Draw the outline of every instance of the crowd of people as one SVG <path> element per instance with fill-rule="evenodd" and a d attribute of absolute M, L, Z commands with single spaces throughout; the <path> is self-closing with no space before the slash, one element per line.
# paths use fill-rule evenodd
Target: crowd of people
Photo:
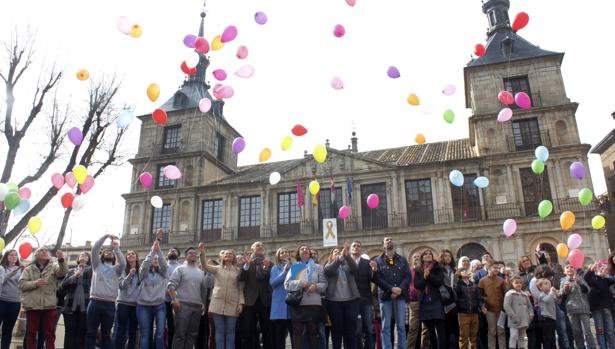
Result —
<path fill-rule="evenodd" d="M 324 265 L 319 264 L 318 253 L 303 243 L 293 250 L 279 248 L 272 259 L 268 258 L 263 243 L 255 241 L 250 251 L 237 254 L 231 249 L 219 251 L 218 258 L 207 260 L 204 243 L 185 249 L 183 263 L 178 262 L 182 253 L 176 248 L 170 248 L 165 258 L 157 238 L 143 261 L 135 251 L 121 252 L 117 236 L 105 235 L 94 244 L 91 253 L 82 252 L 75 267 L 69 270 L 63 252 L 57 250 L 54 261 L 46 247 L 37 248 L 31 263 L 25 267 L 15 250 L 5 251 L 0 262 L 0 305 L 1 349 L 9 349 L 15 324 L 22 307 L 26 314 L 25 348 L 54 348 L 57 321 L 63 315 L 65 327 L 64 348 L 118 348 L 228 349 L 287 348 L 287 341 L 295 349 L 347 348 L 410 349 L 503 349 L 510 348 L 615 349 L 614 317 L 615 313 L 615 257 L 580 269 L 569 264 L 562 267 L 544 251 L 519 258 L 515 272 L 486 252 L 479 261 L 464 256 L 456 263 L 451 251 L 443 250 L 437 256 L 429 249 L 415 253 L 407 258 L 397 252 L 392 237 L 383 238 L 383 254 L 370 259 L 365 258 L 360 240 L 332 249 Z M 112 247 L 102 247 L 109 238 Z"/>

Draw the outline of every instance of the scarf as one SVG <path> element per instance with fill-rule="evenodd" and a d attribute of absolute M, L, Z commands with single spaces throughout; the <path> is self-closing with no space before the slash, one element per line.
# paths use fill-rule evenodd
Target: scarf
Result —
<path fill-rule="evenodd" d="M 316 264 L 313 259 L 310 258 L 308 262 L 307 263 L 307 270 L 308 282 L 309 282 L 314 279 L 313 278 L 314 274 L 316 270 Z"/>
<path fill-rule="evenodd" d="M 346 262 L 344 259 L 340 264 L 338 268 L 338 282 L 340 282 L 347 283 L 348 281 L 346 273 L 344 269 L 345 264 L 346 266 Z"/>
<path fill-rule="evenodd" d="M 83 281 L 84 275 L 88 269 L 88 267 L 85 267 L 81 275 L 77 280 L 77 285 L 74 291 L 72 309 L 73 312 L 77 311 L 78 308 L 80 312 L 85 312 L 86 308 L 85 307 L 85 293 L 83 287 Z"/>
<path fill-rule="evenodd" d="M 259 280 L 264 280 L 266 277 L 263 266 L 264 264 L 264 256 L 257 256 L 255 257 L 254 257 L 253 261 L 256 267 L 256 279 Z"/>

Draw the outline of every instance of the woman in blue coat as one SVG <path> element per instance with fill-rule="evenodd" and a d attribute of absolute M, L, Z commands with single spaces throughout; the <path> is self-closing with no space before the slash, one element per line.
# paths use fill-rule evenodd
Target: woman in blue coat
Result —
<path fill-rule="evenodd" d="M 272 268 L 270 274 L 270 285 L 272 289 L 272 297 L 270 319 L 273 326 L 273 343 L 275 349 L 284 349 L 287 335 L 291 330 L 291 323 L 288 308 L 285 302 L 287 292 L 284 287 L 284 281 L 291 266 L 290 255 L 287 249 L 282 247 L 277 250 L 275 257 L 275 264 Z"/>

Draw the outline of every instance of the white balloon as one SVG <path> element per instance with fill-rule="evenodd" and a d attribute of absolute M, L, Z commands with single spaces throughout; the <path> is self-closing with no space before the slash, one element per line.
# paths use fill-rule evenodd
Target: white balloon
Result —
<path fill-rule="evenodd" d="M 153 196 L 150 200 L 151 205 L 156 208 L 162 208 L 163 206 L 163 200 L 158 196 Z"/>
<path fill-rule="evenodd" d="M 253 66 L 249 65 L 245 65 L 238 69 L 235 73 L 238 77 L 243 78 L 249 78 L 253 76 L 255 71 L 253 67 Z"/>
<path fill-rule="evenodd" d="M 276 172 L 273 172 L 270 174 L 269 181 L 271 185 L 275 185 L 278 184 L 281 179 L 281 177 L 280 173 Z"/>
<path fill-rule="evenodd" d="M 132 24 L 128 18 L 124 16 L 119 17 L 119 18 L 117 22 L 117 26 L 118 30 L 124 34 L 129 35 L 131 32 L 132 28 Z"/>
<path fill-rule="evenodd" d="M 79 196 L 75 196 L 73 200 L 72 207 L 75 211 L 78 211 L 82 209 L 85 205 L 85 196 L 83 195 L 77 195 Z"/>
<path fill-rule="evenodd" d="M 4 183 L 0 183 L 0 201 L 2 201 L 4 200 L 6 195 L 7 195 L 8 191 L 7 185 Z"/>

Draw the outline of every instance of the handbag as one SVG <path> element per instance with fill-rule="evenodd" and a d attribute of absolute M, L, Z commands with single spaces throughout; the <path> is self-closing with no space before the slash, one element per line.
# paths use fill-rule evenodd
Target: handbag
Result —
<path fill-rule="evenodd" d="M 302 300 L 303 295 L 303 291 L 301 288 L 300 290 L 287 292 L 286 298 L 285 299 L 285 303 L 290 306 L 299 306 Z"/>
<path fill-rule="evenodd" d="M 454 298 L 453 293 L 451 288 L 445 285 L 443 285 L 439 287 L 439 291 L 442 304 L 445 306 L 450 305 L 454 302 Z"/>

